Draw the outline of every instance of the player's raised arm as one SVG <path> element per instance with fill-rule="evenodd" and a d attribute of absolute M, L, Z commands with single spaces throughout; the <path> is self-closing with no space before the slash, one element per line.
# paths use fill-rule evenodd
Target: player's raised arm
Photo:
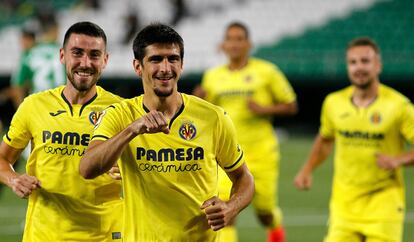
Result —
<path fill-rule="evenodd" d="M 3 142 L 0 145 L 0 181 L 12 189 L 15 194 L 21 198 L 27 198 L 32 192 L 34 190 L 40 187 L 40 181 L 36 177 L 25 174 L 19 174 L 15 172 L 12 166 L 16 161 L 20 155 L 22 151 L 21 149 L 16 149 L 10 146 Z"/>
<path fill-rule="evenodd" d="M 244 164 L 232 172 L 227 172 L 228 175 L 233 184 L 231 191 L 231 195 L 229 201 L 223 201 L 216 197 L 211 198 L 204 202 L 200 209 L 205 209 L 206 216 L 208 221 L 208 223 L 213 230 L 216 231 L 230 224 L 230 223 L 239 213 L 243 209 L 250 203 L 253 197 L 254 191 L 254 182 L 253 177 L 248 169 L 246 164 Z"/>
<path fill-rule="evenodd" d="M 145 133 L 156 133 L 160 132 L 169 133 L 168 122 L 162 113 L 157 111 L 152 111 L 137 120 L 113 137 L 105 141 L 99 140 L 93 140 L 89 145 L 87 150 L 81 160 L 79 170 L 80 174 L 87 179 L 92 179 L 108 171 L 115 163 L 117 161 L 126 145 L 134 138 L 138 135 Z"/>
<path fill-rule="evenodd" d="M 331 153 L 334 142 L 334 139 L 325 138 L 319 134 L 316 137 L 308 159 L 299 171 L 294 179 L 294 183 L 297 188 L 302 190 L 309 189 L 312 185 L 312 174 L 313 170 L 321 164 L 329 155 Z"/>

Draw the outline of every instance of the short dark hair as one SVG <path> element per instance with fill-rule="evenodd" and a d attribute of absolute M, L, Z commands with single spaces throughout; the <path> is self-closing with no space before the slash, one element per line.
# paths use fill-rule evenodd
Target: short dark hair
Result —
<path fill-rule="evenodd" d="M 172 28 L 166 25 L 159 23 L 152 23 L 141 30 L 136 36 L 133 42 L 133 48 L 134 58 L 142 63 L 145 55 L 145 48 L 150 45 L 155 44 L 177 44 L 180 49 L 180 56 L 183 61 L 184 55 L 184 42 L 181 36 Z"/>
<path fill-rule="evenodd" d="M 359 37 L 352 40 L 348 43 L 347 50 L 348 50 L 354 47 L 361 46 L 370 46 L 378 55 L 380 54 L 380 50 L 379 47 L 376 42 L 372 39 L 368 37 Z"/>
<path fill-rule="evenodd" d="M 100 38 L 104 40 L 105 47 L 107 43 L 107 38 L 105 33 L 103 29 L 97 25 L 91 22 L 78 22 L 69 27 L 69 28 L 66 32 L 64 38 L 63 46 L 67 46 L 66 45 L 72 33 L 79 34 L 83 34 L 89 36 Z"/>
<path fill-rule="evenodd" d="M 35 32 L 28 29 L 23 28 L 21 31 L 21 36 L 27 38 L 29 38 L 35 40 L 36 36 L 36 33 Z"/>
<path fill-rule="evenodd" d="M 233 21 L 228 24 L 226 28 L 226 33 L 225 31 L 226 35 L 229 30 L 230 29 L 235 27 L 238 28 L 242 29 L 245 33 L 246 39 L 249 39 L 250 37 L 249 29 L 248 28 L 244 23 L 237 21 Z"/>

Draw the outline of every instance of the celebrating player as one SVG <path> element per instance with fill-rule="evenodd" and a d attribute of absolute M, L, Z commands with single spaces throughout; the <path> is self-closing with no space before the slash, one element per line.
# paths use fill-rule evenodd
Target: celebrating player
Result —
<path fill-rule="evenodd" d="M 253 179 L 243 159 L 243 152 L 238 145 L 233 124 L 224 110 L 203 100 L 177 91 L 177 84 L 183 69 L 184 47 L 182 37 L 173 29 L 163 24 L 151 24 L 138 33 L 133 44 L 134 56 L 133 67 L 138 76 L 142 78 L 144 90 L 143 95 L 124 101 L 108 109 L 96 129 L 90 145 L 80 164 L 80 173 L 87 178 L 92 178 L 107 171 L 120 156 L 119 165 L 123 181 L 125 199 L 124 242 L 144 241 L 215 241 L 217 235 L 216 231 L 228 224 L 252 199 L 254 188 Z M 225 202 L 216 197 L 218 190 L 217 177 L 218 166 L 222 167 L 233 182 L 231 199 Z"/>
<path fill-rule="evenodd" d="M 196 88 L 194 94 L 224 108 L 230 115 L 235 124 L 238 137 L 245 154 L 246 161 L 255 179 L 255 195 L 253 201 L 253 205 L 260 221 L 268 230 L 268 242 L 284 242 L 284 231 L 282 225 L 282 215 L 276 199 L 279 162 L 279 150 L 277 140 L 274 134 L 271 117 L 275 115 L 293 115 L 298 111 L 295 99 L 295 94 L 285 77 L 276 66 L 263 60 L 249 57 L 251 45 L 248 30 L 244 23 L 234 22 L 229 24 L 226 30 L 222 47 L 229 60 L 228 64 L 217 67 L 207 71 L 203 78 L 201 86 Z M 221 233 L 220 240 L 224 242 L 238 241 L 235 226 L 227 226 Z M 220 172 L 220 197 L 228 200 L 231 184 L 227 177 Z"/>
<path fill-rule="evenodd" d="M 352 85 L 342 90 L 333 93 L 327 96 L 323 104 L 321 118 L 321 126 L 308 159 L 296 177 L 294 183 L 300 189 L 307 189 L 312 186 L 312 171 L 325 160 L 330 153 L 335 143 L 334 175 L 330 209 L 329 229 L 325 242 L 373 241 L 384 242 L 402 242 L 402 236 L 405 207 L 404 189 L 402 172 L 399 166 L 414 161 L 414 151 L 404 152 L 404 140 L 414 143 L 414 109 L 409 100 L 398 92 L 380 83 L 379 77 L 382 67 L 379 48 L 370 38 L 357 38 L 349 43 L 346 53 L 348 75 Z"/>
<path fill-rule="evenodd" d="M 105 174 L 93 180 L 86 180 L 79 175 L 79 162 L 90 140 L 94 128 L 105 107 L 121 100 L 118 97 L 95 85 L 108 61 L 108 54 L 106 50 L 106 35 L 100 27 L 90 22 L 80 22 L 71 26 L 65 34 L 63 46 L 60 50 L 60 61 L 65 65 L 68 81 L 66 85 L 31 95 L 20 105 L 12 120 L 11 125 L 0 146 L 0 180 L 12 189 L 17 196 L 28 199 L 28 204 L 23 241 L 111 241 L 121 238 L 122 222 L 119 218 L 122 214 L 122 203 L 120 198 L 121 184 Z M 30 141 L 32 150 L 26 165 L 26 174 L 18 174 L 12 169 L 12 165 Z"/>

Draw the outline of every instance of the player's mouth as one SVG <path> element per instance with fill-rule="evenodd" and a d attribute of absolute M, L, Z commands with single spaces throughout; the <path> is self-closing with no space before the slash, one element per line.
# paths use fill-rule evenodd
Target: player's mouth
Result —
<path fill-rule="evenodd" d="M 73 73 L 82 78 L 86 78 L 92 76 L 93 76 L 94 72 L 93 70 L 77 70 Z"/>
<path fill-rule="evenodd" d="M 368 73 L 366 72 L 355 72 L 353 76 L 357 78 L 364 78 L 368 76 Z"/>
<path fill-rule="evenodd" d="M 154 77 L 161 82 L 163 84 L 167 84 L 171 81 L 172 81 L 174 77 L 173 75 L 168 75 L 170 76 L 160 76 Z"/>

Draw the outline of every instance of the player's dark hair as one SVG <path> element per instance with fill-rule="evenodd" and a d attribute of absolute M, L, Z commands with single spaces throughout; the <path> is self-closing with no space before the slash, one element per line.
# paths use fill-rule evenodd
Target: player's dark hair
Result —
<path fill-rule="evenodd" d="M 82 34 L 93 37 L 102 38 L 104 41 L 105 47 L 107 43 L 107 38 L 105 33 L 103 29 L 97 25 L 91 22 L 78 22 L 74 24 L 66 31 L 64 38 L 63 46 L 65 47 L 72 33 L 73 34 Z"/>
<path fill-rule="evenodd" d="M 136 36 L 133 42 L 133 48 L 134 58 L 138 60 L 142 64 L 146 53 L 145 52 L 146 47 L 153 44 L 177 44 L 180 49 L 180 56 L 182 61 L 184 57 L 184 42 L 181 36 L 172 28 L 166 25 L 159 23 L 154 23 L 147 26 L 140 31 Z"/>
<path fill-rule="evenodd" d="M 234 21 L 234 22 L 229 23 L 226 28 L 226 35 L 229 30 L 229 29 L 234 28 L 238 28 L 242 29 L 245 33 L 246 40 L 247 39 L 251 38 L 250 37 L 250 35 L 248 27 L 243 23 L 238 21 Z"/>
<path fill-rule="evenodd" d="M 379 56 L 380 52 L 379 48 L 376 42 L 372 39 L 368 37 L 359 37 L 352 40 L 348 43 L 347 50 L 348 50 L 354 47 L 361 46 L 370 46 Z"/>

